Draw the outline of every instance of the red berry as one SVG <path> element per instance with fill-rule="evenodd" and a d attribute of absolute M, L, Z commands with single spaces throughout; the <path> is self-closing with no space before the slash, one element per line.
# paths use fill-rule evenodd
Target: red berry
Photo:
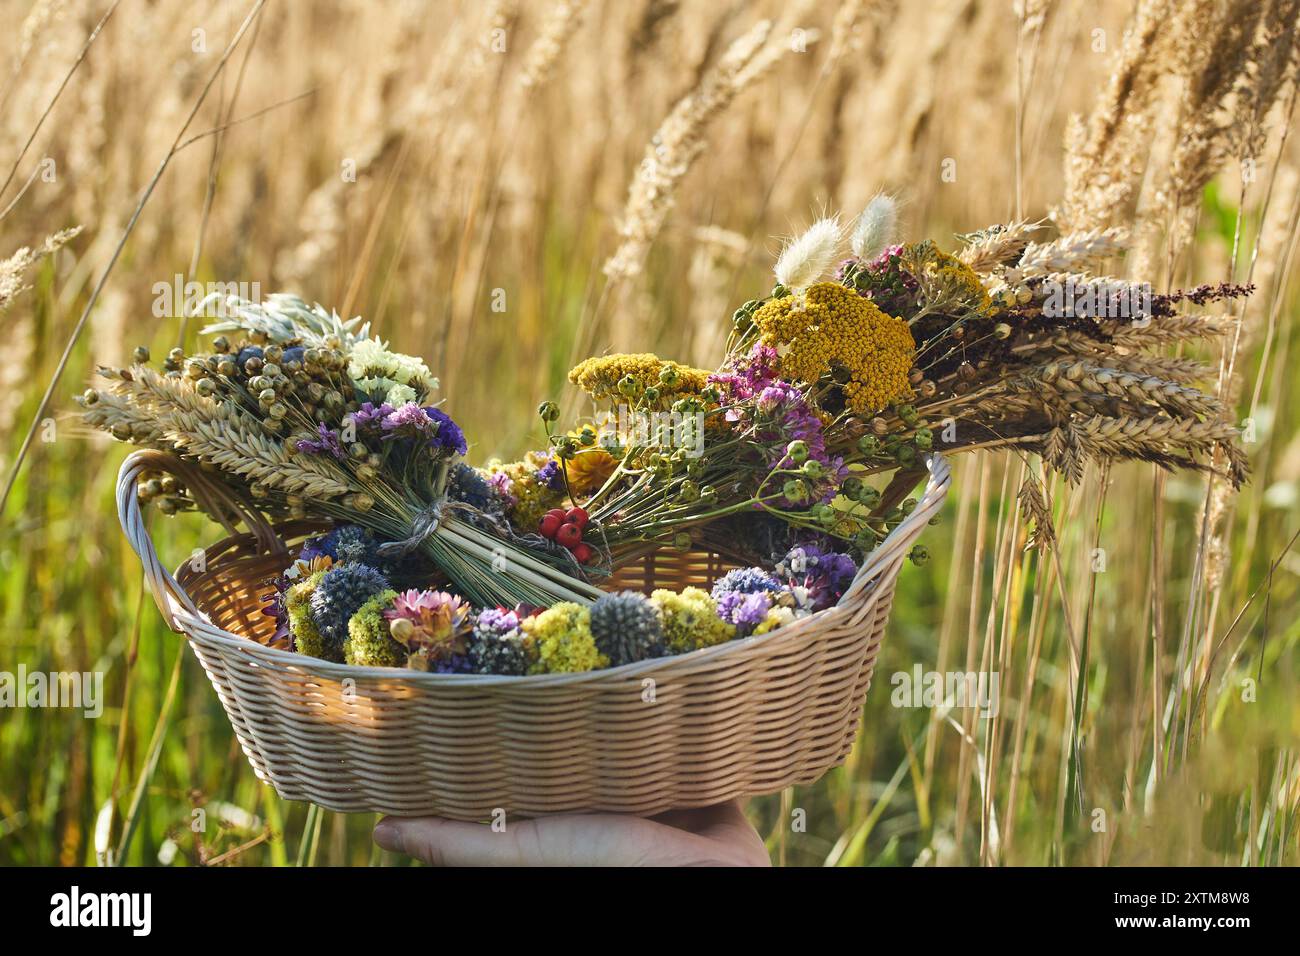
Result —
<path fill-rule="evenodd" d="M 574 523 L 580 530 L 584 530 L 589 522 L 589 518 L 588 514 L 583 508 L 575 506 L 569 509 L 565 515 L 565 520 Z"/>
<path fill-rule="evenodd" d="M 573 550 L 574 557 L 579 563 L 584 564 L 590 563 L 594 556 L 594 552 L 590 545 L 584 543 L 579 544 Z"/>
<path fill-rule="evenodd" d="M 566 519 L 566 513 L 565 509 L 559 508 L 550 509 L 546 514 L 546 516 L 554 516 L 562 524 Z"/>
<path fill-rule="evenodd" d="M 562 520 L 553 513 L 548 513 L 541 518 L 539 524 L 539 531 L 542 536 L 553 540 L 561 526 Z"/>
<path fill-rule="evenodd" d="M 560 526 L 555 535 L 555 540 L 561 545 L 572 550 L 582 543 L 582 538 L 581 531 L 577 525 L 569 522 L 566 522 Z"/>

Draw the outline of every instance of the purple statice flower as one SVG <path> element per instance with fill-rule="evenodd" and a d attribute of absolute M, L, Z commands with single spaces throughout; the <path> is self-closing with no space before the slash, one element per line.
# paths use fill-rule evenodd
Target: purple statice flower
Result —
<path fill-rule="evenodd" d="M 340 460 L 345 459 L 345 454 L 341 444 L 338 432 L 321 423 L 318 427 L 318 439 L 301 439 L 296 444 L 297 451 L 308 454 L 329 454 Z"/>
<path fill-rule="evenodd" d="M 435 662 L 431 669 L 434 673 L 447 674 L 463 674 L 474 673 L 475 669 L 470 657 L 465 654 L 453 654 L 449 657 Z"/>
<path fill-rule="evenodd" d="M 745 593 L 733 591 L 725 594 L 717 601 L 718 615 L 725 621 L 735 626 L 740 637 L 747 635 L 764 620 L 773 603 L 772 593 L 764 591 Z"/>
<path fill-rule="evenodd" d="M 796 586 L 806 589 L 812 610 L 821 610 L 839 600 L 857 572 L 857 566 L 851 555 L 827 550 L 815 544 L 807 543 L 793 547 L 777 565 L 777 572 L 788 576 Z"/>
<path fill-rule="evenodd" d="M 432 444 L 447 453 L 464 455 L 467 451 L 467 443 L 462 430 L 446 413 L 435 407 L 425 407 L 423 411 L 428 420 L 436 426 L 436 432 L 432 440 Z"/>
<path fill-rule="evenodd" d="M 434 425 L 421 407 L 417 403 L 409 402 L 400 406 L 385 416 L 381 424 L 388 437 L 400 435 L 408 437 L 416 437 L 432 439 L 435 433 Z"/>
<path fill-rule="evenodd" d="M 493 493 L 507 509 L 515 507 L 517 499 L 513 492 L 514 481 L 504 472 L 497 472 L 487 476 L 486 480 Z"/>
<path fill-rule="evenodd" d="M 384 419 L 395 411 L 392 405 L 385 402 L 376 407 L 372 402 L 363 402 L 357 411 L 352 414 L 352 421 L 357 428 L 364 428 L 381 426 Z"/>
<path fill-rule="evenodd" d="M 777 372 L 779 357 L 775 348 L 760 342 L 755 344 L 748 357 L 741 362 L 728 365 L 724 370 L 709 376 L 708 382 L 719 387 L 723 405 L 736 405 L 750 399 L 778 381 Z M 738 421 L 744 416 L 743 409 L 729 408 L 725 417 L 730 421 Z"/>
<path fill-rule="evenodd" d="M 782 589 L 781 583 L 769 573 L 758 567 L 736 569 L 728 572 L 714 584 L 711 595 L 715 602 L 720 602 L 725 594 L 751 594 L 763 592 L 776 592 Z"/>
<path fill-rule="evenodd" d="M 548 458 L 545 464 L 538 469 L 535 478 L 537 482 L 552 491 L 564 491 L 564 479 L 557 460 L 553 458 Z"/>

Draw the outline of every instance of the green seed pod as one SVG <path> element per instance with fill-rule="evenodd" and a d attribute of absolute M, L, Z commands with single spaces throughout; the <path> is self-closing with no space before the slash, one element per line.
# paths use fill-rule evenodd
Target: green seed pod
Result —
<path fill-rule="evenodd" d="M 258 397 L 260 403 L 268 406 L 276 401 L 278 397 L 274 389 L 268 388 L 264 388 L 259 392 Z"/>
<path fill-rule="evenodd" d="M 917 448 L 923 450 L 929 450 L 933 444 L 933 434 L 931 430 L 925 427 L 917 429 L 912 440 Z"/>
<path fill-rule="evenodd" d="M 895 456 L 900 465 L 910 465 L 916 460 L 916 449 L 910 445 L 900 445 L 897 450 Z"/>
<path fill-rule="evenodd" d="M 819 460 L 811 458 L 804 462 L 802 469 L 803 474 L 813 480 L 821 479 L 825 475 L 826 471 L 825 466 Z"/>
<path fill-rule="evenodd" d="M 691 480 L 687 480 L 682 483 L 679 493 L 679 500 L 688 503 L 692 503 L 698 501 L 700 497 L 700 489 L 696 482 Z"/>
<path fill-rule="evenodd" d="M 544 401 L 538 407 L 538 415 L 546 422 L 553 422 L 558 420 L 560 412 L 557 404 L 551 401 Z"/>
<path fill-rule="evenodd" d="M 864 435 L 858 439 L 857 448 L 860 453 L 866 457 L 874 456 L 877 452 L 879 447 L 879 441 L 874 435 Z"/>
<path fill-rule="evenodd" d="M 861 495 L 864 485 L 861 479 L 855 476 L 851 476 L 846 478 L 839 489 L 839 493 L 850 500 L 857 501 Z"/>
<path fill-rule="evenodd" d="M 643 393 L 646 401 L 650 403 L 658 402 L 661 393 L 658 387 L 652 386 L 648 386 Z"/>
<path fill-rule="evenodd" d="M 658 378 L 662 384 L 671 388 L 677 385 L 680 381 L 680 373 L 675 365 L 667 365 L 660 370 Z"/>
<path fill-rule="evenodd" d="M 686 532 L 678 532 L 673 539 L 673 546 L 680 551 L 686 551 L 690 550 L 692 543 L 690 534 Z"/>
<path fill-rule="evenodd" d="M 90 406 L 96 404 L 99 400 L 99 394 L 94 388 L 87 388 L 81 396 L 82 404 L 86 406 Z"/>
<path fill-rule="evenodd" d="M 880 490 L 870 486 L 864 486 L 858 499 L 857 500 L 869 509 L 873 509 L 879 505 L 881 498 Z"/>
<path fill-rule="evenodd" d="M 928 550 L 925 546 L 918 544 L 913 547 L 908 555 L 913 564 L 917 566 L 923 566 L 929 561 L 930 557 Z"/>
<path fill-rule="evenodd" d="M 624 376 L 618 381 L 617 386 L 618 391 L 623 395 L 627 397 L 635 397 L 640 390 L 640 385 L 636 378 L 630 374 Z"/>
<path fill-rule="evenodd" d="M 808 496 L 808 491 L 807 486 L 801 479 L 793 478 L 788 480 L 784 483 L 782 491 L 785 498 L 790 501 L 797 504 L 806 501 Z"/>
<path fill-rule="evenodd" d="M 899 506 L 904 515 L 911 514 L 915 509 L 918 503 L 915 498 L 907 498 Z"/>
<path fill-rule="evenodd" d="M 786 454 L 795 464 L 802 464 L 808 460 L 809 450 L 806 442 L 800 440 L 790 441 L 786 448 Z"/>

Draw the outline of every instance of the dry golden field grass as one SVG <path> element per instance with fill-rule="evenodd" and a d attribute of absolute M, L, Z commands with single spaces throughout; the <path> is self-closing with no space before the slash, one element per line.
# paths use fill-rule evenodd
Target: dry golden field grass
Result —
<path fill-rule="evenodd" d="M 255 282 L 367 318 L 401 350 L 426 356 L 477 460 L 516 456 L 543 441 L 533 409 L 546 397 L 576 403 L 563 378 L 575 359 L 608 350 L 653 351 L 702 366 L 717 365 L 734 307 L 769 286 L 774 251 L 824 209 L 852 216 L 881 188 L 901 198 L 904 234 L 954 247 L 954 236 L 997 222 L 1053 216 L 1063 228 L 1131 227 L 1136 249 L 1112 268 L 1172 288 L 1233 281 L 1258 287 L 1215 347 L 1198 354 L 1222 372 L 1206 386 L 1235 402 L 1254 478 L 1239 494 L 1223 482 L 1129 463 L 1051 485 L 1059 543 L 1050 551 L 1029 551 L 1016 497 L 1035 461 L 1012 455 L 961 457 L 944 523 L 929 530 L 930 565 L 906 569 L 858 743 L 848 762 L 814 786 L 751 802 L 748 810 L 778 862 L 803 865 L 1296 864 L 1300 800 L 1300 550 L 1300 405 L 1290 353 L 1297 320 L 1296 255 L 1300 154 L 1293 140 L 1298 5 L 1280 0 L 978 0 L 514 2 L 212 0 L 7 2 L 0 73 L 0 470 L 11 485 L 0 526 L 0 669 L 103 671 L 104 712 L 0 710 L 0 863 L 260 864 L 397 862 L 372 848 L 369 818 L 311 814 L 255 780 L 199 665 L 159 619 L 116 520 L 112 486 L 124 449 L 79 428 L 72 400 L 97 363 L 120 364 L 138 343 L 158 352 L 195 339 L 196 325 L 154 314 L 157 283 Z M 893 706 L 890 676 L 922 668 L 999 673 L 998 715 Z M 214 528 L 191 516 L 153 524 L 163 554 L 174 560 L 216 539 Z"/>

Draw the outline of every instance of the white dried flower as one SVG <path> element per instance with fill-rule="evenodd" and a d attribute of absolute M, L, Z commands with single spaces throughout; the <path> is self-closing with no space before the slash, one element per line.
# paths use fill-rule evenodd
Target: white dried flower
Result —
<path fill-rule="evenodd" d="M 837 216 L 819 219 L 801 235 L 785 245 L 774 269 L 777 281 L 792 291 L 805 289 L 820 279 L 834 263 L 842 241 L 842 228 Z"/>
<path fill-rule="evenodd" d="M 894 240 L 897 228 L 897 203 L 894 198 L 879 192 L 869 202 L 858 220 L 850 241 L 853 254 L 861 259 L 872 259 Z"/>

